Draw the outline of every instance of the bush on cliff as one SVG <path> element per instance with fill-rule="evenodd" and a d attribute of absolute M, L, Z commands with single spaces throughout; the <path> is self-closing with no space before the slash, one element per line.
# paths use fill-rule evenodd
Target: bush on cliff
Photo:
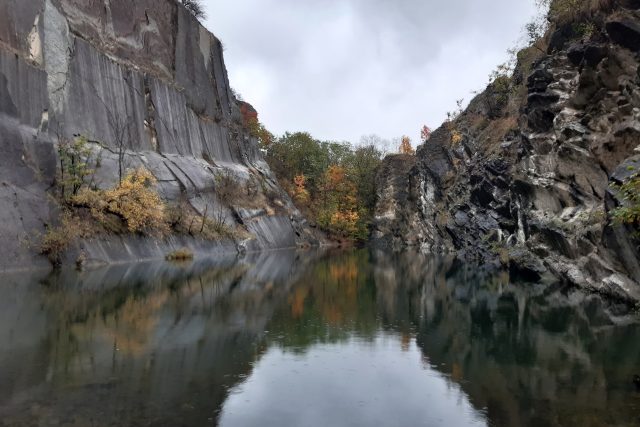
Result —
<path fill-rule="evenodd" d="M 91 162 L 91 150 L 88 146 L 87 139 L 81 135 L 72 139 L 61 137 L 58 138 L 57 150 L 59 159 L 57 183 L 61 198 L 65 200 L 78 194 L 81 189 L 89 183 L 87 182 L 94 172 L 89 165 Z"/>
<path fill-rule="evenodd" d="M 100 223 L 104 223 L 106 215 L 111 214 L 116 215 L 124 221 L 128 231 L 132 233 L 155 234 L 165 234 L 169 231 L 165 213 L 165 206 L 155 188 L 156 179 L 146 168 L 139 168 L 125 175 L 121 183 L 112 189 L 105 191 L 101 190 L 85 189 L 72 199 L 72 204 L 77 207 L 84 207 L 89 208 L 93 217 Z"/>
<path fill-rule="evenodd" d="M 49 261 L 55 266 L 61 265 L 63 255 L 67 250 L 77 239 L 89 237 L 93 234 L 93 230 L 89 224 L 76 215 L 67 210 L 62 213 L 59 221 L 59 225 L 54 227 L 49 226 L 41 239 L 39 247 L 39 253 L 48 257 Z"/>
<path fill-rule="evenodd" d="M 631 225 L 636 227 L 640 226 L 640 174 L 636 173 L 623 182 L 620 186 L 616 187 L 618 191 L 618 197 L 623 200 L 623 204 L 610 212 L 614 223 L 621 225 Z"/>

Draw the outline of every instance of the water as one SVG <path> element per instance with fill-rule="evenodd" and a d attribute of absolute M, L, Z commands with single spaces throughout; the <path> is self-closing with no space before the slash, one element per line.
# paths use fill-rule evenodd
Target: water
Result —
<path fill-rule="evenodd" d="M 0 426 L 383 426 L 640 426 L 640 396 L 631 380 L 640 370 L 640 328 L 634 315 L 617 306 L 572 290 L 509 283 L 508 276 L 482 277 L 452 260 L 424 257 L 413 254 L 391 255 L 363 250 L 323 256 L 285 252 L 179 265 L 160 263 L 106 269 L 78 274 L 69 272 L 47 277 L 19 275 L 3 276 L 0 319 Z"/>

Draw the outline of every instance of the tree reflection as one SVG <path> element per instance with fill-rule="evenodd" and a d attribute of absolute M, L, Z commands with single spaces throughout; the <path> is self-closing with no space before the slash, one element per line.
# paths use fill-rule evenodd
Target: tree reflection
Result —
<path fill-rule="evenodd" d="M 635 323 L 619 324 L 629 318 L 612 315 L 622 307 L 608 305 L 598 298 L 563 289 L 510 283 L 508 274 L 486 275 L 450 259 L 360 250 L 307 258 L 297 254 L 279 253 L 214 265 L 195 265 L 186 269 L 163 265 L 50 277 L 32 297 L 38 300 L 1 308 L 27 324 L 46 319 L 30 347 L 9 339 L 0 354 L 0 379 L 7 378 L 0 400 L 0 417 L 6 425 L 35 424 L 42 416 L 29 411 L 36 403 L 63 424 L 67 414 L 76 413 L 86 425 L 150 424 L 159 419 L 166 425 L 205 425 L 214 421 L 230 390 L 250 376 L 254 365 L 273 347 L 301 355 L 317 344 L 374 341 L 377 337 L 391 335 L 399 352 L 419 348 L 426 368 L 438 370 L 454 387 L 461 387 L 477 410 L 486 412 L 492 426 L 549 426 L 631 425 L 637 421 L 640 400 L 630 384 L 640 358 L 640 331 Z M 106 402 L 117 410 L 112 417 L 97 417 Z M 19 375 L 2 371 L 4 366 L 18 367 Z M 36 364 L 21 364 L 19 358 L 40 361 Z"/>

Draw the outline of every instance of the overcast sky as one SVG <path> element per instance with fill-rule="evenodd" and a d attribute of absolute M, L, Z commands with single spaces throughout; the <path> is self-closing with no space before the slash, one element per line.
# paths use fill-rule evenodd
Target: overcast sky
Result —
<path fill-rule="evenodd" d="M 467 103 L 472 96 L 471 92 L 485 87 L 490 72 L 507 58 L 506 50 L 519 40 L 524 25 L 534 14 L 533 0 L 204 0 L 208 17 L 206 25 L 225 45 L 225 58 L 232 87 L 257 108 L 262 122 L 275 134 L 287 131 L 307 131 L 318 138 L 357 143 L 362 135 L 374 133 L 389 139 L 406 134 L 418 140 L 420 127 L 425 123 L 434 128 L 441 124 L 447 111 L 455 110 L 455 99 L 464 98 Z"/>

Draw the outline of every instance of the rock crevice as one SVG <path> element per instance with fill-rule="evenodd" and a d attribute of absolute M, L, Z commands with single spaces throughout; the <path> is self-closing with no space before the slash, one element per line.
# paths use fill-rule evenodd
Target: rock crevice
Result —
<path fill-rule="evenodd" d="M 393 245 L 416 246 L 429 251 L 451 250 L 468 260 L 475 260 L 490 268 L 508 268 L 512 273 L 532 280 L 555 279 L 627 301 L 640 301 L 640 243 L 631 227 L 613 224 L 609 213 L 622 203 L 611 185 L 620 183 L 632 173 L 637 173 L 635 164 L 640 157 L 640 43 L 640 11 L 628 2 L 593 12 L 591 21 L 595 29 L 589 37 L 573 34 L 572 25 L 551 28 L 549 52 L 531 57 L 531 49 L 523 51 L 508 93 L 500 92 L 495 84 L 476 97 L 457 119 L 434 132 L 430 140 L 418 148 L 416 157 L 397 166 L 398 158 L 387 158 L 378 179 L 382 183 L 374 236 L 380 245 L 390 245 L 382 236 L 397 235 Z M 430 189 L 411 203 L 404 203 L 406 193 L 415 188 Z M 399 206 L 392 219 L 384 214 L 389 205 Z M 452 128 L 463 137 L 457 145 L 451 139 Z M 388 182 L 400 183 L 391 190 L 384 191 Z"/>

